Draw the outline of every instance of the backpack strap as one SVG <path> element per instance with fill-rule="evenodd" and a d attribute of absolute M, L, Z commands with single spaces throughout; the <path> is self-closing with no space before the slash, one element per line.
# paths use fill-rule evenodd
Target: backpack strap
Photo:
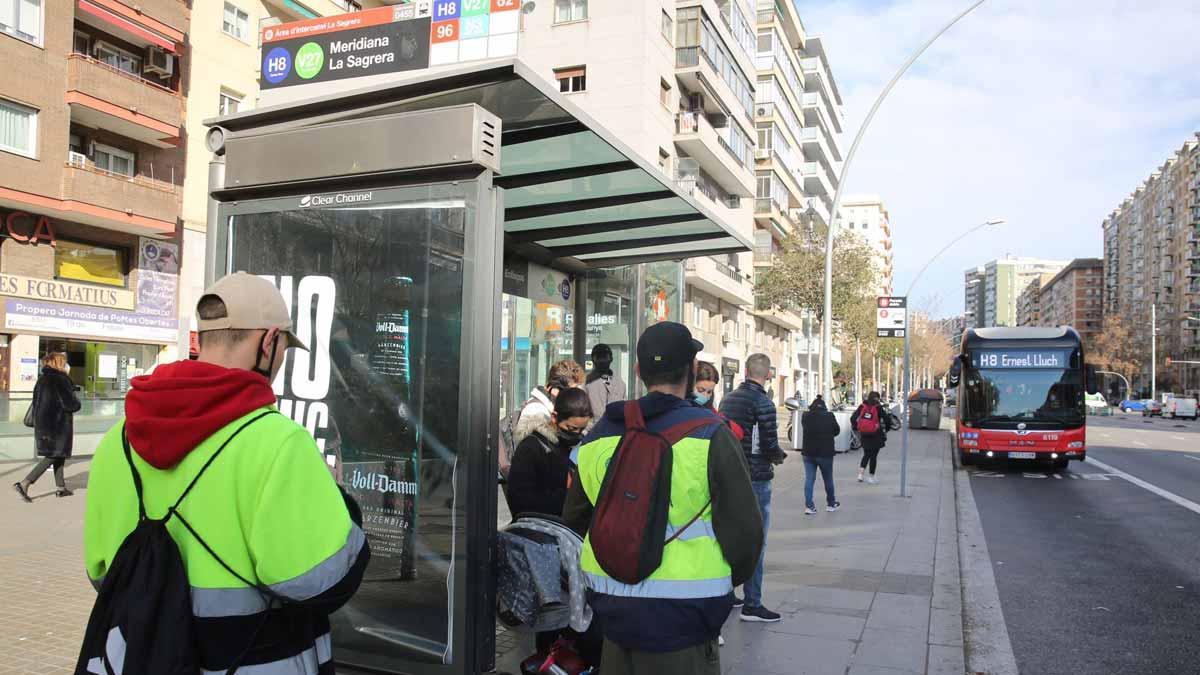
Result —
<path fill-rule="evenodd" d="M 139 522 L 143 521 L 147 519 L 144 503 L 143 494 L 143 487 L 140 475 L 132 461 L 131 450 L 124 423 L 122 426 L 122 439 L 124 454 L 131 472 L 136 494 L 137 495 L 139 514 Z"/>
<path fill-rule="evenodd" d="M 256 422 L 269 415 L 278 414 L 276 410 L 269 410 L 258 415 L 245 422 L 234 431 L 218 448 L 208 459 L 184 490 L 174 504 L 168 511 L 168 519 L 173 512 L 177 515 L 177 510 L 204 473 L 215 460 L 229 444 L 235 438 L 245 429 Z"/>
<path fill-rule="evenodd" d="M 699 417 L 679 423 L 665 430 L 660 434 L 672 445 L 685 438 L 693 432 L 706 427 L 725 423 L 720 417 L 714 415 L 710 417 Z M 682 527 L 677 529 L 673 535 L 664 541 L 664 547 L 677 539 L 700 518 L 712 503 L 711 497 L 692 518 Z"/>
<path fill-rule="evenodd" d="M 644 431 L 646 428 L 645 420 L 638 401 L 634 399 L 625 402 L 624 408 L 625 428 L 628 431 Z"/>

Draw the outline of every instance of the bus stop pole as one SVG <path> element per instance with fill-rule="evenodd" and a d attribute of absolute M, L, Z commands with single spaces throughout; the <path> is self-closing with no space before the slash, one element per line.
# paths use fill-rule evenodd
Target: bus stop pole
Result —
<path fill-rule="evenodd" d="M 900 478 L 900 497 L 906 497 L 906 485 L 909 442 L 909 430 L 911 418 L 909 407 L 909 393 L 911 386 L 910 363 L 910 337 L 911 327 L 906 327 L 904 334 L 904 351 L 901 394 L 902 436 Z"/>

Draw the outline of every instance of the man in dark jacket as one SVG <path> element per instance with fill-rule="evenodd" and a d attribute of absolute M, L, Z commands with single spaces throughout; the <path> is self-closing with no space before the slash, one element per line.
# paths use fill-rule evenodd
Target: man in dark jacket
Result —
<path fill-rule="evenodd" d="M 803 442 L 802 451 L 806 474 L 805 493 L 806 515 L 813 515 L 817 513 L 814 500 L 814 485 L 818 469 L 823 477 L 828 512 L 835 512 L 840 506 L 840 502 L 836 501 L 833 478 L 833 462 L 835 454 L 835 440 L 841 430 L 836 418 L 827 408 L 823 399 L 817 398 L 802 416 Z"/>
<path fill-rule="evenodd" d="M 603 672 L 607 675 L 721 675 L 718 644 L 719 632 L 732 607 L 733 587 L 746 582 L 760 558 L 763 530 L 743 453 L 727 426 L 705 409 L 687 400 L 694 379 L 695 357 L 701 346 L 681 323 L 661 322 L 647 329 L 637 343 L 637 371 L 649 393 L 637 401 L 648 431 L 662 432 L 676 425 L 699 419 L 713 420 L 674 444 L 669 527 L 680 528 L 680 535 L 665 546 L 659 568 L 642 582 L 631 585 L 612 579 L 597 562 L 588 530 L 608 462 L 626 428 L 624 403 L 612 403 L 575 453 L 579 473 L 569 486 L 563 517 L 568 526 L 587 536 L 580 562 L 592 593 L 590 602 L 604 631 Z"/>
<path fill-rule="evenodd" d="M 782 617 L 762 605 L 763 568 L 765 559 L 766 536 L 770 520 L 770 508 L 774 465 L 783 463 L 785 454 L 778 444 L 777 413 L 773 403 L 766 393 L 765 386 L 770 377 L 771 364 L 768 355 L 757 353 L 748 357 L 746 364 L 746 379 L 738 388 L 723 399 L 720 408 L 720 413 L 740 426 L 746 432 L 740 443 L 749 465 L 753 488 L 757 497 L 763 523 L 763 551 L 754 573 L 745 585 L 745 598 L 741 613 L 742 621 L 777 622 Z"/>

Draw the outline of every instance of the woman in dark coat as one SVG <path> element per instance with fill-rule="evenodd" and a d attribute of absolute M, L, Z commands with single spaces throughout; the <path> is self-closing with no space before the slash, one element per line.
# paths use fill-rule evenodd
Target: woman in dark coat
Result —
<path fill-rule="evenodd" d="M 508 474 L 508 499 L 514 516 L 524 513 L 537 513 L 555 516 L 561 516 L 566 495 L 571 464 L 570 455 L 574 447 L 578 445 L 592 418 L 591 402 L 585 389 L 563 389 L 555 400 L 552 415 L 518 444 Z"/>
<path fill-rule="evenodd" d="M 32 405 L 36 452 L 42 458 L 25 479 L 12 485 L 24 501 L 31 502 L 27 489 L 49 468 L 53 466 L 58 498 L 74 494 L 66 487 L 64 473 L 65 461 L 72 456 L 73 442 L 73 414 L 81 409 L 81 403 L 75 393 L 75 385 L 67 374 L 69 369 L 66 354 L 57 351 L 43 358 L 43 371 L 35 386 Z"/>
<path fill-rule="evenodd" d="M 869 469 L 869 475 L 865 480 L 869 484 L 877 484 L 876 473 L 878 453 L 886 443 L 886 432 L 891 423 L 891 415 L 883 405 L 878 392 L 870 392 L 865 402 L 858 407 L 851 417 L 852 428 L 859 433 L 863 454 L 857 478 L 858 482 L 864 482 L 864 472 Z M 863 428 L 869 426 L 869 430 Z"/>

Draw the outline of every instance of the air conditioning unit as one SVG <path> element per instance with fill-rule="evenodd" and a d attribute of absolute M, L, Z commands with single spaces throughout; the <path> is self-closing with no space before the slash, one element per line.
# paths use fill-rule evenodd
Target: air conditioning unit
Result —
<path fill-rule="evenodd" d="M 769 113 L 767 107 L 763 106 L 758 106 L 756 109 L 756 116 L 767 116 Z"/>
<path fill-rule="evenodd" d="M 72 151 L 68 151 L 68 165 L 82 168 L 86 166 L 87 162 L 87 156 L 82 153 Z"/>
<path fill-rule="evenodd" d="M 755 155 L 754 155 L 756 159 L 769 159 L 771 155 L 771 150 L 766 148 L 756 148 L 755 151 Z"/>
<path fill-rule="evenodd" d="M 147 54 L 144 68 L 144 72 L 158 75 L 165 78 L 170 77 L 174 74 L 174 55 L 156 46 L 150 46 L 147 50 Z"/>

